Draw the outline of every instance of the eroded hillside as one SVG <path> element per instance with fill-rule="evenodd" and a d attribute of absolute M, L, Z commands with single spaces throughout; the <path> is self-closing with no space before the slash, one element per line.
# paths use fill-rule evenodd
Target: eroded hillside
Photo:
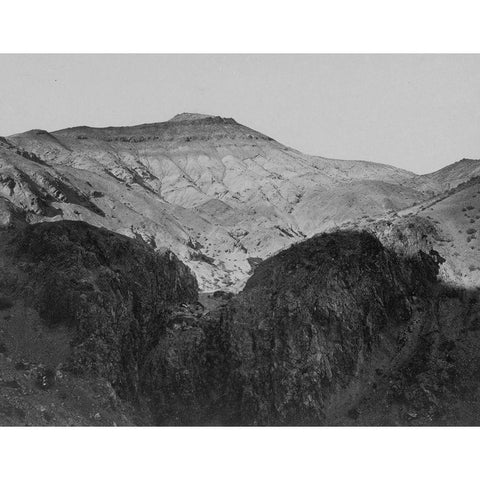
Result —
<path fill-rule="evenodd" d="M 26 213 L 28 222 L 67 220 L 80 220 L 130 236 L 138 236 L 155 246 L 169 248 L 193 269 L 203 290 L 227 289 L 239 291 L 252 271 L 252 265 L 280 250 L 313 234 L 365 215 L 377 217 L 421 202 L 430 195 L 416 185 L 417 175 L 390 166 L 361 161 L 343 161 L 305 155 L 230 119 L 196 114 L 181 114 L 166 122 L 128 127 L 91 128 L 78 127 L 52 132 L 34 130 L 3 139 L 0 145 L 0 195 Z"/>

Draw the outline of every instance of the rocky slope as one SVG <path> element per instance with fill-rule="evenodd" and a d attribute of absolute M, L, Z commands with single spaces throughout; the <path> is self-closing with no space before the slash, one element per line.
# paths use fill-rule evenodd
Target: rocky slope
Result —
<path fill-rule="evenodd" d="M 169 376 L 167 402 L 161 389 L 157 390 L 156 402 L 162 405 L 155 420 L 161 424 L 271 425 L 453 425 L 478 424 L 480 416 L 478 369 L 480 302 L 479 289 L 453 289 L 437 279 L 438 269 L 444 260 L 435 252 L 398 253 L 384 247 L 373 235 L 366 232 L 344 231 L 321 235 L 295 245 L 260 264 L 242 292 L 215 311 L 202 316 L 197 324 L 171 332 L 168 345 L 175 345 L 175 354 L 164 369 L 183 373 Z"/>
<path fill-rule="evenodd" d="M 365 229 L 375 234 L 384 244 L 398 253 L 411 255 L 421 250 L 426 251 L 435 250 L 445 260 L 440 267 L 440 278 L 447 284 L 462 288 L 476 288 L 480 286 L 480 241 L 478 235 L 480 223 L 480 177 L 474 177 L 415 206 L 399 212 L 392 212 L 379 219 L 368 217 L 346 222 L 337 228 L 342 229 Z"/>
<path fill-rule="evenodd" d="M 328 424 L 338 415 L 345 415 L 367 391 L 377 372 L 393 369 L 413 346 L 419 329 L 434 310 L 431 295 L 434 290 L 436 265 L 428 255 L 422 254 L 405 260 L 385 249 L 376 238 L 366 233 L 340 232 L 319 236 L 296 245 L 262 263 L 247 283 L 245 290 L 229 305 L 222 318 L 228 333 L 228 369 L 225 394 L 229 397 L 227 415 L 231 423 L 269 425 Z"/>
<path fill-rule="evenodd" d="M 29 222 L 54 221 L 62 219 L 81 220 L 125 235 L 141 237 L 152 244 L 169 248 L 194 270 L 202 290 L 227 289 L 238 291 L 251 273 L 253 264 L 287 246 L 313 234 L 365 215 L 377 217 L 421 202 L 431 194 L 418 186 L 418 175 L 389 166 L 360 161 L 343 161 L 305 155 L 230 119 L 196 114 L 181 114 L 167 122 L 129 127 L 92 128 L 78 127 L 52 132 L 36 130 L 12 136 L 0 141 L 0 196 L 25 213 Z M 10 214 L 2 213 L 3 222 Z"/>
<path fill-rule="evenodd" d="M 156 252 L 142 241 L 135 240 L 80 222 L 60 221 L 0 230 L 0 387 L 0 424 L 100 424 L 151 423 L 147 389 L 156 384 L 144 374 L 149 355 L 162 342 L 180 304 L 197 301 L 197 282 L 189 270 L 170 251 Z"/>
<path fill-rule="evenodd" d="M 437 280 L 437 271 L 443 260 L 436 252 L 417 252 L 413 255 L 399 254 L 385 247 L 368 232 L 343 231 L 319 236 L 296 245 L 262 263 L 247 283 L 246 288 L 217 316 L 215 333 L 223 361 L 215 366 L 210 377 L 218 387 L 216 410 L 222 412 L 224 422 L 231 424 L 266 425 L 441 425 L 478 424 L 480 412 L 478 370 L 480 295 L 479 289 L 453 289 Z"/>
<path fill-rule="evenodd" d="M 421 175 L 415 178 L 411 182 L 415 188 L 420 188 L 421 190 L 436 193 L 444 192 L 455 188 L 471 178 L 480 176 L 480 160 L 470 159 L 463 159 L 439 170 L 425 175 Z"/>
<path fill-rule="evenodd" d="M 243 292 L 232 298 L 227 294 L 203 295 L 199 304 L 195 276 L 169 251 L 155 252 L 149 244 L 80 222 L 64 221 L 27 225 L 19 223 L 0 232 L 0 423 L 47 425 L 200 425 L 477 424 L 480 415 L 478 371 L 480 300 L 478 289 L 451 289 L 436 278 L 443 260 L 435 251 L 394 252 L 368 232 L 344 231 L 319 235 L 288 248 L 258 265 Z"/>

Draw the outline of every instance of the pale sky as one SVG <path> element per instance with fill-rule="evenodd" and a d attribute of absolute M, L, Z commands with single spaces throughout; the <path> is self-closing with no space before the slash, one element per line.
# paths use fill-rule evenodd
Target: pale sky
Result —
<path fill-rule="evenodd" d="M 427 173 L 463 158 L 480 158 L 480 55 L 0 55 L 0 135 L 8 135 L 35 128 L 53 130 L 80 125 L 98 126 L 127 125 L 164 121 L 181 112 L 205 113 L 235 118 L 238 122 L 253 128 L 305 153 L 340 159 L 360 159 L 390 164 L 419 173 Z"/>

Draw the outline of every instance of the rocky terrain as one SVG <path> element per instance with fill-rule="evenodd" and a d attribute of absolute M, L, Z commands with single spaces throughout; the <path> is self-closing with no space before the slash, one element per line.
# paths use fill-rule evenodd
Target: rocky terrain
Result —
<path fill-rule="evenodd" d="M 198 287 L 194 275 L 170 251 L 156 252 L 148 244 L 79 222 L 60 221 L 26 225 L 0 231 L 0 374 L 2 387 L 0 391 L 0 423 L 110 424 L 151 423 L 147 407 L 143 407 L 146 380 L 144 374 L 151 352 L 155 350 L 174 319 L 173 313 L 184 302 L 196 304 Z M 135 410 L 124 405 L 122 400 L 136 406 Z M 148 380 L 149 388 L 155 384 Z"/>
<path fill-rule="evenodd" d="M 453 188 L 432 197 L 428 200 L 410 208 L 396 212 L 392 212 L 380 218 L 375 219 L 369 216 L 341 224 L 338 229 L 364 229 L 373 233 L 386 245 L 399 253 L 412 254 L 420 250 L 427 251 L 434 250 L 446 260 L 440 267 L 439 277 L 447 284 L 462 288 L 478 288 L 480 284 L 480 241 L 478 235 L 480 224 L 480 177 L 475 176 Z"/>
<path fill-rule="evenodd" d="M 195 272 L 201 289 L 208 292 L 218 288 L 239 291 L 251 273 L 253 263 L 311 235 L 365 215 L 376 217 L 420 203 L 435 193 L 446 180 L 417 175 L 390 166 L 361 161 L 343 161 L 305 155 L 282 144 L 231 119 L 197 114 L 181 114 L 166 122 L 128 127 L 93 128 L 78 127 L 52 132 L 35 130 L 0 139 L 0 197 L 26 213 L 28 222 L 67 220 L 80 220 L 130 236 L 138 236 L 152 244 L 169 248 Z M 454 179 L 467 179 L 471 172 L 455 167 Z M 2 210 L 12 208 L 3 204 Z"/>
<path fill-rule="evenodd" d="M 167 122 L 129 127 L 77 127 L 50 133 L 36 130 L 0 139 L 0 425 L 415 425 L 478 424 L 480 285 L 479 241 L 480 203 L 479 160 L 463 160 L 428 175 L 417 175 L 385 165 L 359 161 L 343 161 L 305 155 L 230 119 L 196 114 L 180 114 Z"/>
<path fill-rule="evenodd" d="M 416 188 L 435 193 L 442 193 L 454 189 L 471 178 L 480 176 L 480 163 L 478 160 L 468 159 L 464 159 L 451 164 L 435 172 L 428 174 L 419 176 L 413 179 L 411 183 Z"/>
<path fill-rule="evenodd" d="M 386 248 L 372 235 L 366 232 L 345 231 L 321 235 L 296 245 L 262 263 L 247 283 L 245 290 L 232 301 L 221 315 L 223 328 L 228 332 L 228 364 L 223 394 L 228 396 L 226 417 L 234 424 L 286 425 L 438 425 L 479 424 L 479 386 L 478 373 L 480 301 L 480 289 L 454 289 L 437 280 L 438 267 L 445 261 L 434 251 L 403 255 Z"/>
<path fill-rule="evenodd" d="M 480 290 L 454 289 L 440 281 L 437 274 L 444 259 L 434 251 L 406 255 L 387 248 L 370 232 L 347 231 L 325 233 L 295 245 L 261 263 L 240 295 L 203 294 L 198 302 L 196 278 L 171 252 L 156 253 L 150 245 L 80 222 L 61 221 L 7 229 L 1 235 L 0 362 L 0 424 L 24 425 L 343 425 L 347 424 L 390 425 L 478 424 Z"/>

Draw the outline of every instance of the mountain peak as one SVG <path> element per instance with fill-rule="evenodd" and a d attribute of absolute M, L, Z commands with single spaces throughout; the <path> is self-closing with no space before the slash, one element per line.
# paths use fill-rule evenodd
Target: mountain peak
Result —
<path fill-rule="evenodd" d="M 173 117 L 168 121 L 171 122 L 179 122 L 188 121 L 201 120 L 209 118 L 215 117 L 214 115 L 204 114 L 198 113 L 184 112 L 179 114 L 178 114 Z"/>
<path fill-rule="evenodd" d="M 220 122 L 237 123 L 231 118 L 224 118 L 219 116 L 206 114 L 186 112 L 175 115 L 167 122 L 188 122 L 206 120 L 212 120 Z"/>

